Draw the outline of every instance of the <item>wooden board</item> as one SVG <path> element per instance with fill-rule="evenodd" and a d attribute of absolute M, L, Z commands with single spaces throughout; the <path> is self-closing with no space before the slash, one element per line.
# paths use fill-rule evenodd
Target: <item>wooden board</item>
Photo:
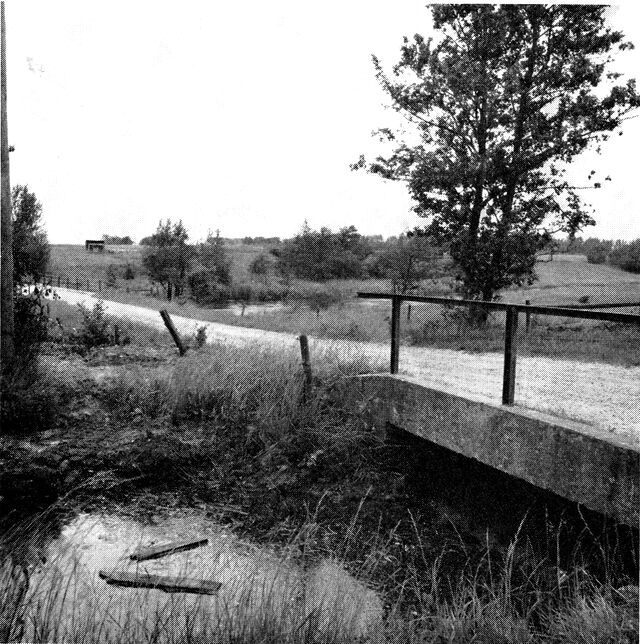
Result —
<path fill-rule="evenodd" d="M 190 550 L 202 546 L 207 545 L 209 539 L 200 539 L 196 540 L 183 542 L 175 542 L 144 548 L 140 548 L 130 555 L 130 559 L 137 561 L 142 561 L 159 558 L 170 554 Z"/>
<path fill-rule="evenodd" d="M 179 592 L 212 595 L 216 593 L 220 588 L 222 584 L 216 581 L 204 580 L 182 577 L 174 577 L 126 571 L 107 573 L 103 571 L 99 571 L 99 577 L 107 582 L 107 584 L 125 587 L 148 588 L 158 589 L 167 592 Z"/>

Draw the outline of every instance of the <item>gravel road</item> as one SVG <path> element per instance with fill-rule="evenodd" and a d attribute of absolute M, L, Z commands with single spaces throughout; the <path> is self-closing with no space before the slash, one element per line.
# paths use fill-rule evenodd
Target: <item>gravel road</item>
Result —
<path fill-rule="evenodd" d="M 543 357 L 518 356 L 516 384 L 516 403 L 521 406 L 580 421 L 589 425 L 589 434 L 614 435 L 640 450 L 640 367 L 627 367 Z M 468 395 L 478 399 L 499 403 L 501 398 L 503 359 L 502 353 L 471 353 L 453 350 L 405 346 L 401 348 L 400 363 L 402 373 L 418 379 L 426 385 L 442 388 L 462 396 Z M 238 346 L 258 344 L 292 352 L 298 352 L 297 337 L 293 334 L 261 330 L 196 320 L 172 315 L 175 326 L 181 334 L 192 335 L 201 326 L 206 326 L 208 342 L 232 344 Z M 389 344 L 310 338 L 311 350 L 328 348 L 352 355 L 360 354 L 373 359 L 388 360 Z M 157 311 L 134 305 L 105 301 L 106 310 L 112 315 L 138 321 L 162 331 L 164 325 Z M 70 304 L 83 303 L 92 306 L 97 298 L 90 293 L 64 289 L 55 289 L 62 300 Z"/>

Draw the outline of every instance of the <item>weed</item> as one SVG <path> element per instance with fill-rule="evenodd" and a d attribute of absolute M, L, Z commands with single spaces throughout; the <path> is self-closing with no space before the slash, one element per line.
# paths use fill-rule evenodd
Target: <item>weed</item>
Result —
<path fill-rule="evenodd" d="M 110 344 L 112 340 L 109 330 L 110 321 L 106 314 L 104 301 L 98 300 L 91 309 L 80 303 L 76 304 L 82 317 L 82 326 L 77 335 L 77 339 L 83 344 L 85 348 L 89 349 Z"/>
<path fill-rule="evenodd" d="M 202 348 L 206 344 L 207 338 L 206 327 L 207 326 L 203 325 L 198 327 L 194 340 L 196 348 Z"/>

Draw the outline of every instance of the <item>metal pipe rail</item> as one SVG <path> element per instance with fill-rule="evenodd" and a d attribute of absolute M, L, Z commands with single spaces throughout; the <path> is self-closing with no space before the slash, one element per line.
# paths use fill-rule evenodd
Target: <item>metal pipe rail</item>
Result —
<path fill-rule="evenodd" d="M 588 319 L 640 325 L 640 314 L 615 313 L 559 306 L 539 306 L 533 305 L 460 299 L 432 296 L 417 296 L 386 293 L 378 293 L 358 292 L 357 297 L 363 299 L 388 299 L 392 301 L 390 374 L 397 374 L 399 366 L 400 330 L 400 310 L 402 302 L 436 303 L 445 306 L 454 306 L 479 307 L 488 310 L 506 311 L 502 401 L 504 405 L 514 405 L 517 347 L 518 313 L 525 313 L 528 317 L 532 314 L 570 318 Z"/>

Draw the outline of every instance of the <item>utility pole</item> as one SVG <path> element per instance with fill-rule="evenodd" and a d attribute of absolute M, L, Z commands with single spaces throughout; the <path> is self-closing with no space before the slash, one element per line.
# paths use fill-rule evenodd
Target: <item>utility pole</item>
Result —
<path fill-rule="evenodd" d="M 13 276 L 12 221 L 11 191 L 9 169 L 9 155 L 7 109 L 6 33 L 5 16 L 5 4 L 4 0 L 0 4 L 0 28 L 1 32 L 0 57 L 1 108 L 0 113 L 1 136 L 0 147 L 1 182 L 0 256 L 0 363 L 3 373 L 12 365 L 15 355 L 14 337 Z"/>

